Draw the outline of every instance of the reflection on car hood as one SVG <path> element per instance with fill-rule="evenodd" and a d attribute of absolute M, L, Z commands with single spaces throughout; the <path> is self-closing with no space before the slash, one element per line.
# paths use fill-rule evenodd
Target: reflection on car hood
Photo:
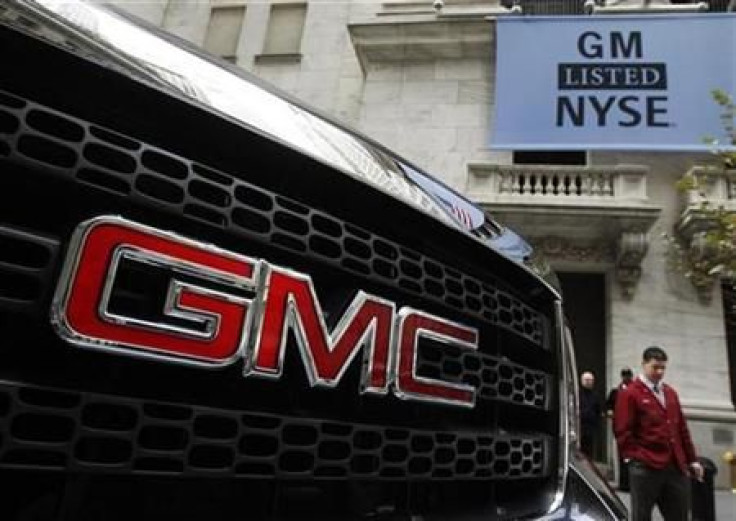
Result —
<path fill-rule="evenodd" d="M 104 66 L 118 71 L 220 115 L 257 133 L 265 135 L 316 159 L 421 211 L 446 225 L 470 235 L 492 249 L 528 268 L 531 247 L 512 230 L 493 225 L 500 232 L 490 238 L 477 232 L 489 218 L 481 208 L 379 145 L 290 100 L 288 95 L 278 92 L 238 67 L 215 59 L 192 45 L 113 7 L 96 5 L 82 0 L 7 0 L 0 8 L 0 21 Z"/>
<path fill-rule="evenodd" d="M 501 234 L 488 239 L 489 245 L 497 251 L 514 260 L 522 264 L 526 262 L 532 254 L 532 248 L 523 238 L 513 231 L 505 227 Z"/>
<path fill-rule="evenodd" d="M 238 68 L 217 61 L 202 52 L 154 27 L 142 25 L 121 11 L 80 1 L 56 0 L 15 0 L 10 2 L 26 10 L 35 17 L 46 21 L 63 33 L 63 40 L 46 28 L 34 30 L 26 24 L 23 29 L 67 47 L 71 51 L 114 68 L 208 108 L 256 132 L 267 135 L 399 199 L 449 225 L 458 226 L 433 197 L 408 180 L 392 158 L 360 137 L 286 99 L 283 94 L 275 94 L 258 84 L 257 80 Z"/>

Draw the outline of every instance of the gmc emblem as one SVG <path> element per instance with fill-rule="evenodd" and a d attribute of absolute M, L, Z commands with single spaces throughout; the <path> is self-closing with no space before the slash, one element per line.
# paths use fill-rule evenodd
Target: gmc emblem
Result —
<path fill-rule="evenodd" d="M 478 330 L 406 306 L 397 310 L 394 303 L 359 290 L 331 333 L 327 326 L 310 276 L 293 271 L 117 217 L 98 217 L 81 224 L 73 235 L 52 307 L 52 322 L 63 339 L 78 346 L 165 361 L 220 368 L 244 359 L 244 376 L 280 379 L 289 331 L 293 332 L 311 387 L 336 387 L 353 359 L 363 350 L 361 393 L 386 395 L 390 390 L 399 398 L 474 407 L 475 387 L 421 376 L 416 373 L 419 339 L 429 338 L 446 345 L 466 349 L 478 349 Z M 147 320 L 114 312 L 109 303 L 123 262 L 162 268 L 171 274 L 162 314 L 177 320 L 167 323 Z"/>

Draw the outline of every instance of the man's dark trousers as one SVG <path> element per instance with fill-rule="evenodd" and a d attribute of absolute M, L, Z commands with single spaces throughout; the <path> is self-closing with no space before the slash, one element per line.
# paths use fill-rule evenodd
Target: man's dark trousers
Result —
<path fill-rule="evenodd" d="M 621 492 L 630 492 L 629 467 L 625 460 L 619 456 L 618 460 L 619 468 L 619 475 L 618 490 Z"/>
<path fill-rule="evenodd" d="M 629 464 L 629 476 L 631 491 L 631 521 L 650 521 L 653 507 L 657 505 L 665 521 L 687 521 L 689 509 L 689 480 L 674 464 L 660 470 L 648 467 L 642 462 L 631 460 Z"/>
<path fill-rule="evenodd" d="M 582 424 L 581 427 L 581 432 L 580 447 L 582 452 L 592 461 L 594 457 L 594 439 L 595 427 Z"/>

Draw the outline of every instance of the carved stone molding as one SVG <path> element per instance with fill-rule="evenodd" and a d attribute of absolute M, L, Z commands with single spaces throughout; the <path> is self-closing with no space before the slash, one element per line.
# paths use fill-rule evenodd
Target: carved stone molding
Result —
<path fill-rule="evenodd" d="M 363 71 L 370 70 L 372 64 L 435 59 L 490 59 L 494 31 L 490 22 L 482 17 L 467 19 L 435 19 L 435 14 L 430 14 L 411 21 L 397 21 L 381 20 L 377 22 L 353 23 L 348 26 L 351 39 Z M 432 7 L 428 1 L 427 6 Z"/>
<path fill-rule="evenodd" d="M 645 232 L 639 231 L 623 231 L 618 239 L 616 261 L 616 277 L 620 287 L 623 296 L 628 299 L 632 298 L 641 275 L 641 263 L 648 250 L 649 243 L 648 236 Z"/>
<path fill-rule="evenodd" d="M 711 302 L 713 289 L 720 277 L 719 273 L 711 273 L 708 268 L 713 266 L 719 253 L 718 248 L 713 242 L 706 240 L 706 233 L 719 227 L 718 218 L 710 209 L 719 208 L 731 213 L 736 212 L 736 170 L 730 169 L 725 170 L 706 166 L 693 166 L 682 178 L 695 185 L 683 194 L 682 204 L 683 210 L 675 226 L 675 231 L 686 256 L 692 261 L 698 263 L 697 269 L 691 269 L 688 277 L 694 288 L 701 303 L 706 305 Z"/>
<path fill-rule="evenodd" d="M 703 259 L 713 258 L 717 253 L 717 247 L 710 241 L 706 239 L 707 231 L 699 231 L 692 234 L 688 244 L 692 258 Z M 707 305 L 711 302 L 713 289 L 717 280 L 721 277 L 719 274 L 704 273 L 699 276 L 691 276 L 690 280 L 696 291 L 700 302 Z"/>
<path fill-rule="evenodd" d="M 649 244 L 649 238 L 646 232 L 638 230 L 625 230 L 614 240 L 607 237 L 591 240 L 554 235 L 542 237 L 530 238 L 530 242 L 543 256 L 551 261 L 561 261 L 585 264 L 601 264 L 614 265 L 616 278 L 623 296 L 628 299 L 634 296 L 635 290 L 642 273 L 641 264 L 648 250 Z"/>
<path fill-rule="evenodd" d="M 688 256 L 696 260 L 702 260 L 716 254 L 713 244 L 706 240 L 706 233 L 716 225 L 713 221 L 697 210 L 686 209 L 681 215 L 675 228 L 679 239 Z M 707 306 L 712 300 L 713 287 L 721 275 L 697 272 L 693 269 L 693 273 L 688 277 L 694 288 L 701 303 Z"/>
<path fill-rule="evenodd" d="M 577 262 L 609 263 L 613 261 L 614 257 L 614 249 L 611 244 L 604 240 L 588 241 L 581 241 L 559 236 L 547 236 L 530 239 L 531 244 L 547 258 L 553 260 L 559 260 Z"/>

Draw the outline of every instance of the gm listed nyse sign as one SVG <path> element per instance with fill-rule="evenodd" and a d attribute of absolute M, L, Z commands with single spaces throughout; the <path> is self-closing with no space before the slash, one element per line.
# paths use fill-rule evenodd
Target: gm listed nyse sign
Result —
<path fill-rule="evenodd" d="M 733 56 L 736 37 L 736 16 L 698 14 L 681 16 L 583 17 L 555 18 L 520 17 L 498 19 L 497 29 L 496 120 L 490 138 L 492 147 L 524 149 L 580 148 L 698 150 L 708 148 L 702 141 L 705 136 L 718 135 L 722 130 L 718 106 L 712 101 L 711 91 L 717 88 L 732 92 L 736 83 L 736 67 Z"/>
<path fill-rule="evenodd" d="M 665 95 L 641 95 L 612 93 L 600 94 L 601 91 L 631 91 L 652 90 L 665 91 L 667 86 L 666 63 L 639 63 L 643 56 L 643 46 L 642 33 L 638 30 L 626 34 L 616 30 L 604 35 L 594 31 L 585 31 L 578 37 L 578 49 L 582 58 L 589 61 L 576 63 L 561 63 L 558 67 L 558 86 L 559 90 L 592 90 L 588 95 L 558 95 L 556 126 L 563 127 L 566 123 L 582 127 L 586 121 L 585 114 L 592 111 L 596 125 L 603 127 L 613 123 L 623 127 L 632 127 L 640 125 L 654 126 L 668 126 L 663 118 L 667 111 Z M 630 62 L 599 62 L 602 58 L 634 59 Z"/>

